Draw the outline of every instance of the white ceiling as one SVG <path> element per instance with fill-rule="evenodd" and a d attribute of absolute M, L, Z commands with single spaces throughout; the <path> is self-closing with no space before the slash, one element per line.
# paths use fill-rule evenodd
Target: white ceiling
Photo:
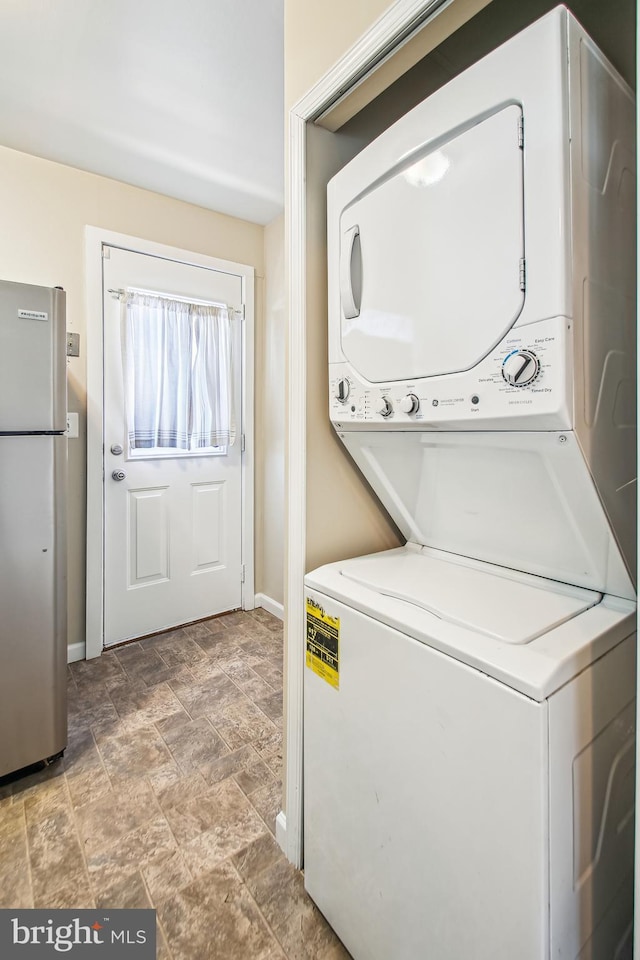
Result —
<path fill-rule="evenodd" d="M 283 0 L 52 0 L 0 0 L 0 144 L 113 178 L 257 223 L 269 223 L 283 208 Z"/>

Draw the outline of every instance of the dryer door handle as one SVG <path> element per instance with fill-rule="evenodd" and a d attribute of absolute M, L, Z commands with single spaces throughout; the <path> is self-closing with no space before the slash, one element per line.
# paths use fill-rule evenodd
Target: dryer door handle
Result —
<path fill-rule="evenodd" d="M 359 246 L 359 226 L 355 225 L 347 230 L 341 237 L 340 260 L 340 293 L 342 310 L 345 318 L 350 319 L 359 316 L 362 279 L 362 271 Z M 357 263 L 354 263 L 354 252 L 358 254 Z M 358 241 L 358 250 L 354 249 Z"/>

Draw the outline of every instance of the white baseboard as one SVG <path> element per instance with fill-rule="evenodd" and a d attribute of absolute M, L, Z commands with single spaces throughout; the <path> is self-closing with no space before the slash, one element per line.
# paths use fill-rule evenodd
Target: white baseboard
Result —
<path fill-rule="evenodd" d="M 275 826 L 276 826 L 275 836 L 278 844 L 285 854 L 287 854 L 286 822 L 286 815 L 283 810 L 277 814 Z"/>
<path fill-rule="evenodd" d="M 67 652 L 67 664 L 85 659 L 86 653 L 85 643 L 80 642 L 68 645 Z"/>
<path fill-rule="evenodd" d="M 284 620 L 284 605 L 262 593 L 257 593 L 255 596 L 255 603 L 257 607 L 261 607 L 281 620 Z"/>

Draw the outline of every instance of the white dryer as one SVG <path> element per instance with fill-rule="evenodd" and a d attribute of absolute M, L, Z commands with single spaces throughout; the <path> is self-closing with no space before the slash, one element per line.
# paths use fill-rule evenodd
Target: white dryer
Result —
<path fill-rule="evenodd" d="M 439 90 L 368 146 L 330 182 L 328 192 L 330 417 L 340 437 L 408 541 L 405 548 L 324 566 L 306 577 L 305 764 L 305 886 L 357 960 L 540 960 L 556 957 L 618 959 L 631 955 L 635 724 L 635 385 L 634 108 L 631 93 L 567 10 L 559 7 Z"/>

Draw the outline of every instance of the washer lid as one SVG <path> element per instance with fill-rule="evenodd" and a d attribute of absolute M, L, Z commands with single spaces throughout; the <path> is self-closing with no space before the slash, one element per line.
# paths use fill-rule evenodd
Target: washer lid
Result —
<path fill-rule="evenodd" d="M 388 432 L 356 430 L 339 432 L 343 443 L 407 540 L 462 557 L 471 557 L 513 570 L 525 571 L 550 581 L 557 581 L 635 601 L 635 590 L 575 434 L 537 431 Z"/>
<path fill-rule="evenodd" d="M 425 131 L 416 132 L 416 148 L 382 178 L 375 181 L 343 210 L 340 221 L 341 344 L 345 356 L 359 374 L 371 382 L 412 379 L 454 373 L 472 368 L 503 338 L 522 310 L 524 298 L 521 270 L 524 254 L 523 191 L 523 159 L 519 141 L 520 105 L 509 104 L 488 117 L 474 117 L 467 125 L 433 141 L 424 141 Z"/>
<path fill-rule="evenodd" d="M 602 595 L 594 591 L 573 587 L 514 571 L 505 571 L 504 575 L 484 569 L 474 561 L 452 556 L 450 560 L 424 549 L 418 552 L 395 553 L 389 556 L 380 555 L 346 562 L 340 571 L 342 577 L 384 595 L 410 603 L 446 621 L 508 644 L 526 644 L 602 601 Z"/>

